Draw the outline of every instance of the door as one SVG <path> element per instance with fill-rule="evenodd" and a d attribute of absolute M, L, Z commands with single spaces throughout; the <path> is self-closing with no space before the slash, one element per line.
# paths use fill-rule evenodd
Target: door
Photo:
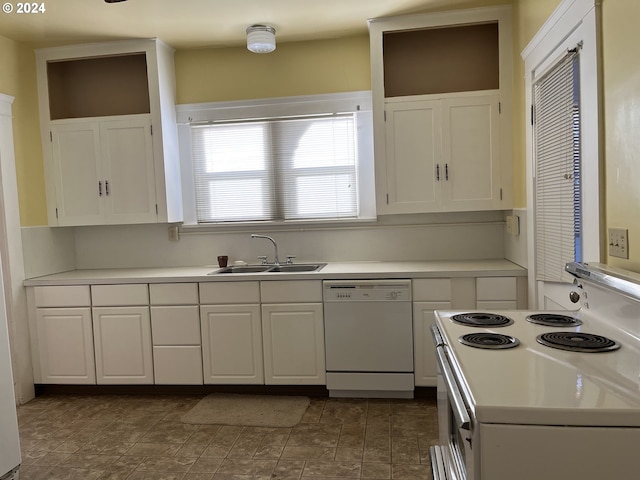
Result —
<path fill-rule="evenodd" d="M 90 225 L 104 223 L 104 204 L 101 199 L 104 192 L 100 158 L 100 129 L 98 123 L 83 121 L 66 124 L 55 125 L 51 129 L 53 168 L 55 179 L 57 220 L 59 225 L 63 226 L 76 225 Z"/>
<path fill-rule="evenodd" d="M 147 115 L 115 121 L 108 121 L 100 124 L 101 153 L 104 164 L 104 193 L 106 220 L 108 224 L 147 223 L 156 222 L 156 195 L 152 140 L 150 119 Z"/>
<path fill-rule="evenodd" d="M 149 307 L 135 306 L 128 307 L 93 307 L 93 318 L 97 384 L 154 384 L 150 319 Z"/>
<path fill-rule="evenodd" d="M 201 319 L 204 384 L 264 384 L 262 340 L 259 305 L 208 305 L 200 307 Z"/>
<path fill-rule="evenodd" d="M 40 360 L 41 378 L 42 383 L 49 384 L 96 384 L 96 379 L 94 355 L 93 332 L 90 307 L 84 308 L 37 308 L 36 313 L 36 319 Z"/>
<path fill-rule="evenodd" d="M 262 320 L 264 355 L 265 384 L 303 384 L 324 385 L 326 381 L 324 347 L 323 316 L 323 304 L 316 303 L 306 304 L 271 304 L 262 306 Z"/>
<path fill-rule="evenodd" d="M 499 94 L 480 96 L 447 98 L 443 100 L 443 140 L 441 170 L 443 195 L 443 209 L 449 211 L 466 211 L 500 209 L 500 149 L 499 126 Z"/>
<path fill-rule="evenodd" d="M 441 154 L 441 110 L 439 101 L 409 101 L 407 102 L 387 102 L 385 106 L 386 126 L 386 197 L 381 204 L 384 213 L 414 213 L 436 211 L 440 210 L 440 184 L 438 180 L 441 173 L 438 164 Z"/>

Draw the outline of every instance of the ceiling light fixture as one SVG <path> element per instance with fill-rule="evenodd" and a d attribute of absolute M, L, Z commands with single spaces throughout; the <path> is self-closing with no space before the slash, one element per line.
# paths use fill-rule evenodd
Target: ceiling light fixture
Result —
<path fill-rule="evenodd" d="M 266 25 L 251 25 L 246 29 L 247 39 L 247 49 L 254 53 L 268 53 L 273 52 L 276 48 L 276 39 L 275 35 L 276 31 L 274 27 Z"/>

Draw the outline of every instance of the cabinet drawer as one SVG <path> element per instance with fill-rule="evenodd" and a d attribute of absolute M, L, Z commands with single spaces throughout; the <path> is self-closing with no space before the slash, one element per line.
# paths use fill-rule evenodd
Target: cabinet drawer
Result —
<path fill-rule="evenodd" d="M 451 298 L 451 279 L 412 279 L 413 291 L 413 301 L 449 301 Z"/>
<path fill-rule="evenodd" d="M 490 300 L 516 300 L 517 296 L 516 277 L 481 277 L 476 280 L 477 301 Z"/>
<path fill-rule="evenodd" d="M 199 306 L 157 306 L 151 307 L 151 318 L 153 345 L 200 345 L 201 341 L 200 332 L 200 327 Z"/>
<path fill-rule="evenodd" d="M 174 385 L 203 385 L 203 373 L 201 347 L 197 346 L 154 346 L 153 351 L 155 384 Z"/>
<path fill-rule="evenodd" d="M 322 285 L 321 281 L 263 281 L 260 286 L 261 292 L 261 301 L 264 303 L 286 303 L 309 302 L 322 302 Z"/>
<path fill-rule="evenodd" d="M 198 305 L 198 285 L 195 283 L 168 283 L 166 284 L 149 284 L 150 305 Z"/>
<path fill-rule="evenodd" d="M 91 287 L 91 293 L 93 306 L 124 306 L 149 305 L 148 284 L 123 284 L 121 285 L 95 285 Z"/>
<path fill-rule="evenodd" d="M 211 282 L 199 284 L 200 294 L 200 304 L 236 304 L 259 303 L 260 299 L 260 291 L 259 282 L 232 282 Z"/>
<path fill-rule="evenodd" d="M 87 285 L 79 286 L 46 286 L 34 287 L 35 301 L 36 307 L 72 307 L 91 306 L 90 287 Z"/>

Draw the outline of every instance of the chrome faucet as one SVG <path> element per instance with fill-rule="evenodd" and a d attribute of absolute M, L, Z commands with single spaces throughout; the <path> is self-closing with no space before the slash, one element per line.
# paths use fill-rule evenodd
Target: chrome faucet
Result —
<path fill-rule="evenodd" d="M 274 246 L 275 251 L 275 255 L 274 264 L 276 265 L 280 265 L 280 263 L 278 255 L 278 249 L 277 245 L 275 241 L 272 237 L 264 235 L 252 234 L 251 233 L 251 238 L 263 238 L 268 240 L 272 242 Z M 266 258 L 264 258 L 262 263 L 266 263 Z"/>

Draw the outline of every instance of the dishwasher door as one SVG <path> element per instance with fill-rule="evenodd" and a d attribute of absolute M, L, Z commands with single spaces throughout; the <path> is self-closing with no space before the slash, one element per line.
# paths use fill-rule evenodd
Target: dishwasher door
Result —
<path fill-rule="evenodd" d="M 413 372 L 413 343 L 411 302 L 401 301 L 378 302 L 374 301 L 352 301 L 354 302 L 324 303 L 325 329 L 326 363 L 327 371 L 336 372 Z"/>

